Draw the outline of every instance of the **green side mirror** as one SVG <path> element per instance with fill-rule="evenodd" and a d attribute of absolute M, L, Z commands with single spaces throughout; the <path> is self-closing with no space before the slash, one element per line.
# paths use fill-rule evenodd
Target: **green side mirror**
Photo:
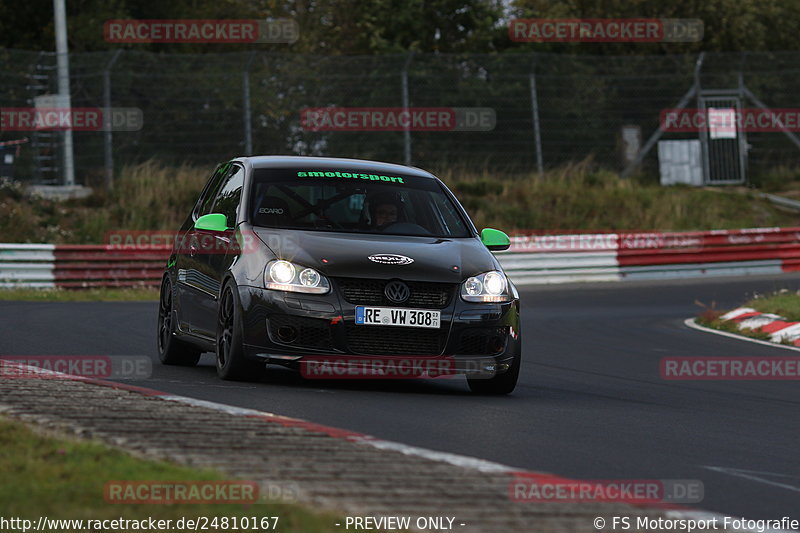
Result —
<path fill-rule="evenodd" d="M 212 213 L 201 216 L 195 223 L 195 228 L 199 230 L 216 231 L 220 232 L 228 230 L 226 215 L 219 213 Z"/>
<path fill-rule="evenodd" d="M 507 250 L 510 246 L 510 240 L 507 234 L 499 230 L 491 228 L 484 228 L 481 232 L 481 241 L 490 251 L 500 251 Z"/>

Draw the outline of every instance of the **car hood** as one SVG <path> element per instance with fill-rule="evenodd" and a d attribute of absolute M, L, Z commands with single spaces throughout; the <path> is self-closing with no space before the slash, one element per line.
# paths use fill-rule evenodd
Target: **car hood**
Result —
<path fill-rule="evenodd" d="M 491 270 L 499 269 L 499 263 L 478 238 L 444 238 L 346 233 L 317 231 L 282 230 L 267 228 L 254 228 L 255 233 L 270 249 L 278 257 L 317 269 L 324 275 L 336 277 L 359 277 L 377 279 L 399 278 L 409 280 L 451 283 L 458 283 L 470 276 Z M 388 264 L 375 262 L 368 257 L 379 255 L 400 255 L 414 260 L 408 264 Z"/>

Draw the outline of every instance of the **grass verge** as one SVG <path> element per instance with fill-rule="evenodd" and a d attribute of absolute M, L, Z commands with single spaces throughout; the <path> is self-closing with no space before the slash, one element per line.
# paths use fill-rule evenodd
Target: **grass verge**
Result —
<path fill-rule="evenodd" d="M 311 511 L 296 504 L 271 503 L 239 504 L 208 504 L 132 505 L 107 503 L 104 498 L 104 486 L 107 481 L 134 480 L 163 481 L 201 481 L 226 480 L 220 473 L 209 470 L 195 470 L 164 462 L 142 460 L 98 443 L 41 435 L 22 423 L 0 418 L 0 471 L 4 472 L 0 490 L 4 518 L 16 517 L 33 520 L 34 525 L 41 515 L 53 519 L 125 519 L 140 520 L 149 518 L 177 520 L 184 516 L 195 519 L 199 516 L 212 517 L 279 517 L 277 531 L 304 533 L 339 531 L 334 525 L 338 521 L 335 516 Z M 59 528 L 59 531 L 74 531 L 77 529 Z"/>
<path fill-rule="evenodd" d="M 796 291 L 787 289 L 782 289 L 763 295 L 756 295 L 744 304 L 744 305 L 765 313 L 773 313 L 784 317 L 789 321 L 800 321 L 800 291 Z"/>
<path fill-rule="evenodd" d="M 157 301 L 159 296 L 159 288 L 142 287 L 144 288 L 94 288 L 77 290 L 21 288 L 0 289 L 0 301 L 53 301 L 72 302 L 125 301 Z"/>
<path fill-rule="evenodd" d="M 800 291 L 781 289 L 773 292 L 761 295 L 757 294 L 739 307 L 749 307 L 763 313 L 770 313 L 778 315 L 789 321 L 800 321 Z M 737 322 L 729 320 L 724 321 L 719 318 L 728 311 L 717 310 L 713 307 L 707 307 L 696 317 L 696 322 L 701 325 L 710 328 L 733 333 L 761 340 L 769 340 L 770 334 L 749 328 L 740 330 Z M 794 345 L 787 341 L 785 344 Z"/>
<path fill-rule="evenodd" d="M 497 227 L 507 231 L 531 229 L 562 230 L 701 231 L 711 229 L 730 229 L 769 226 L 791 226 L 800 223 L 800 215 L 786 212 L 740 188 L 696 188 L 684 186 L 661 187 L 657 182 L 621 178 L 615 173 L 595 168 L 590 159 L 537 175 L 496 177 L 489 172 L 478 173 L 446 170 L 439 175 L 454 191 L 479 227 Z"/>

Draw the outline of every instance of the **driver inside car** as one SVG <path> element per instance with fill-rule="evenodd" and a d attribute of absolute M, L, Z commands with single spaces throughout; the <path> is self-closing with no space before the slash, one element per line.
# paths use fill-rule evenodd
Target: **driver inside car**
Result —
<path fill-rule="evenodd" d="M 395 223 L 400 219 L 400 215 L 402 208 L 402 202 L 393 194 L 388 194 L 384 193 L 376 196 L 370 200 L 369 206 L 371 225 L 372 229 L 382 230 Z"/>

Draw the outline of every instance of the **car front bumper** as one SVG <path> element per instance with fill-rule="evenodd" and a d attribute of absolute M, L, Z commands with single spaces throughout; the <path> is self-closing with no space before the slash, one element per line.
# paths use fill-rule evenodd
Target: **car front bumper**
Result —
<path fill-rule="evenodd" d="M 348 360 L 359 366 L 372 359 L 386 360 L 396 358 L 440 359 L 449 361 L 449 368 L 456 373 L 490 376 L 505 371 L 520 353 L 521 341 L 518 299 L 503 303 L 471 303 L 462 301 L 455 290 L 445 307 L 438 308 L 441 314 L 441 326 L 437 329 L 391 326 L 355 325 L 355 303 L 348 302 L 336 287 L 325 296 L 269 290 L 257 287 L 239 286 L 242 315 L 244 349 L 247 357 L 292 367 L 308 360 L 320 361 L 329 358 L 339 364 Z"/>

